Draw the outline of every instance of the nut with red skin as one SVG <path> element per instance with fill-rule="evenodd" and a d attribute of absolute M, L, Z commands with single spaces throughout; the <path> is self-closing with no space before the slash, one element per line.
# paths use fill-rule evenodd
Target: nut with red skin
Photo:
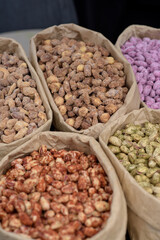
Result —
<path fill-rule="evenodd" d="M 94 235 L 101 230 L 110 215 L 110 211 L 112 200 L 112 189 L 109 183 L 109 179 L 100 165 L 94 155 L 85 155 L 84 153 L 76 151 L 57 150 L 53 149 L 48 151 L 46 147 L 42 146 L 39 151 L 33 151 L 31 155 L 20 159 L 16 159 L 7 173 L 0 178 L 2 184 L 1 188 L 0 205 L 0 220 L 2 228 L 8 231 L 13 231 L 18 234 L 22 233 L 30 236 L 33 238 L 41 240 L 50 239 L 69 239 L 78 240 L 85 239 Z M 45 160 L 49 158 L 51 161 Z"/>

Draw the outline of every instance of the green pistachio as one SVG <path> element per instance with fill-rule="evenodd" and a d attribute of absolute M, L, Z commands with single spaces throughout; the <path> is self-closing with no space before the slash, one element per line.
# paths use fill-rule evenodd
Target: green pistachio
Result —
<path fill-rule="evenodd" d="M 147 155 L 148 153 L 151 157 L 152 155 L 154 150 L 153 146 L 149 145 L 148 144 L 145 148 Z"/>
<path fill-rule="evenodd" d="M 119 153 L 116 155 L 119 160 L 129 161 L 128 160 L 128 156 L 124 153 Z"/>
<path fill-rule="evenodd" d="M 129 154 L 129 149 L 127 147 L 122 145 L 120 148 L 121 151 L 127 154 L 128 152 Z"/>
<path fill-rule="evenodd" d="M 112 145 L 108 145 L 108 146 L 113 153 L 116 154 L 121 152 L 119 147 Z"/>
<path fill-rule="evenodd" d="M 137 131 L 137 127 L 134 125 L 127 127 L 124 131 L 125 133 L 130 135 L 135 133 Z"/>
<path fill-rule="evenodd" d="M 134 163 L 137 157 L 135 153 L 131 152 L 128 154 L 128 157 L 131 163 Z"/>
<path fill-rule="evenodd" d="M 144 187 L 144 188 L 148 193 L 152 194 L 153 192 L 153 191 L 152 187 Z"/>
<path fill-rule="evenodd" d="M 133 163 L 137 164 L 142 163 L 146 163 L 146 160 L 142 158 L 136 158 L 135 162 Z"/>
<path fill-rule="evenodd" d="M 155 172 L 152 177 L 151 180 L 150 180 L 153 185 L 160 183 L 160 174 L 156 172 Z"/>
<path fill-rule="evenodd" d="M 149 169 L 145 166 L 138 166 L 137 169 L 137 174 L 146 174 L 148 170 Z"/>
<path fill-rule="evenodd" d="M 156 162 L 153 160 L 149 160 L 148 165 L 149 168 L 153 168 L 156 167 Z"/>
<path fill-rule="evenodd" d="M 136 169 L 136 165 L 132 164 L 129 165 L 125 168 L 130 172 L 135 169 Z"/>
<path fill-rule="evenodd" d="M 151 178 L 156 171 L 157 173 L 158 168 L 156 167 L 148 169 L 147 173 L 146 171 L 146 176 L 149 178 Z"/>
<path fill-rule="evenodd" d="M 145 187 L 150 187 L 152 185 L 150 183 L 146 182 L 139 182 L 139 185 L 144 188 Z"/>
<path fill-rule="evenodd" d="M 122 143 L 120 139 L 119 138 L 115 136 L 111 136 L 109 139 L 109 142 L 114 145 L 120 147 Z"/>
<path fill-rule="evenodd" d="M 136 134 L 133 134 L 131 135 L 134 141 L 135 140 L 137 142 L 141 140 L 142 138 L 143 137 L 139 135 L 135 133 Z"/>
<path fill-rule="evenodd" d="M 141 138 L 141 140 L 139 140 L 138 144 L 142 147 L 147 147 L 145 146 L 149 145 L 149 141 L 148 137 L 143 137 L 145 138 Z"/>
<path fill-rule="evenodd" d="M 153 187 L 153 192 L 157 194 L 160 194 L 160 187 Z"/>

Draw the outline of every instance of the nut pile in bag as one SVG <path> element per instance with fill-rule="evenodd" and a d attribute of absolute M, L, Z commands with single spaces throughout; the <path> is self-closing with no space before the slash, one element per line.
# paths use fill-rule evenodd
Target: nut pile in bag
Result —
<path fill-rule="evenodd" d="M 36 81 L 32 78 L 30 74 L 29 69 L 25 61 L 19 59 L 15 54 L 10 54 L 5 52 L 2 54 L 0 54 L 0 142 L 5 143 L 10 143 L 20 139 L 31 133 L 36 129 L 41 126 L 47 121 L 47 117 L 43 106 L 42 101 L 37 91 L 36 86 Z"/>
<path fill-rule="evenodd" d="M 128 124 L 123 129 L 115 131 L 114 135 L 109 138 L 109 144 L 108 146 L 110 149 L 116 156 L 122 164 L 129 172 L 135 179 L 141 187 L 142 187 L 149 193 L 160 199 L 160 124 L 155 124 L 148 122 L 143 123 L 145 124 L 140 125 Z"/>
<path fill-rule="evenodd" d="M 98 123 L 106 123 L 112 114 L 113 114 L 123 105 L 128 89 L 125 85 L 125 76 L 123 64 L 117 61 L 109 54 L 108 50 L 100 46 L 91 43 L 87 43 L 64 37 L 62 40 L 55 39 L 49 40 L 43 40 L 39 45 L 37 51 L 38 62 L 40 67 L 43 72 L 48 86 L 53 96 L 53 98 L 65 122 L 72 127 L 78 130 L 86 129 Z"/>
<path fill-rule="evenodd" d="M 121 50 L 124 55 L 126 58 L 130 63 L 135 74 L 135 75 L 142 101 L 145 102 L 148 107 L 154 109 L 160 109 L 160 54 L 160 40 L 156 39 L 151 39 L 147 37 L 142 38 L 132 37 L 121 46 Z"/>
<path fill-rule="evenodd" d="M 76 151 L 57 150 L 55 149 L 47 150 L 46 146 L 42 145 L 38 151 L 34 151 L 29 155 L 22 158 L 17 158 L 11 162 L 11 168 L 5 174 L 0 177 L 0 219 L 2 228 L 7 231 L 19 234 L 25 234 L 35 239 L 40 239 L 44 240 L 53 239 L 61 240 L 66 239 L 76 240 L 85 239 L 94 235 L 100 231 L 103 227 L 110 215 L 110 211 L 112 199 L 112 190 L 107 177 L 103 169 L 94 155 L 86 155 L 82 152 Z"/>

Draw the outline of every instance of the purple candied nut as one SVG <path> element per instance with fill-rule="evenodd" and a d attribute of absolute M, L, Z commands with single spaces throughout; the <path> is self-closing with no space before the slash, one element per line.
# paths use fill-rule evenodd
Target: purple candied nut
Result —
<path fill-rule="evenodd" d="M 144 36 L 143 41 L 148 43 L 149 41 L 150 43 L 150 38 L 146 37 L 145 38 Z"/>
<path fill-rule="evenodd" d="M 153 81 L 154 82 L 155 81 L 155 77 L 153 73 L 150 73 L 148 76 L 148 81 Z"/>
<path fill-rule="evenodd" d="M 138 67 L 136 65 L 132 65 L 132 69 L 135 75 L 136 75 Z"/>
<path fill-rule="evenodd" d="M 160 80 L 158 80 L 154 83 L 153 88 L 155 90 L 160 88 Z"/>
<path fill-rule="evenodd" d="M 155 70 L 153 73 L 155 77 L 160 77 L 160 70 Z"/>
<path fill-rule="evenodd" d="M 151 108 L 155 109 L 159 109 L 160 107 L 160 102 L 155 102 L 157 103 L 153 103 L 151 106 Z"/>
<path fill-rule="evenodd" d="M 160 88 L 158 89 L 156 89 L 156 95 L 160 96 Z"/>
<path fill-rule="evenodd" d="M 129 56 L 129 55 L 126 54 L 124 55 L 130 64 L 133 65 L 134 63 L 134 59 Z"/>
<path fill-rule="evenodd" d="M 147 81 L 147 84 L 151 86 L 153 86 L 154 82 L 152 81 Z"/>
<path fill-rule="evenodd" d="M 144 101 L 145 99 L 145 98 L 143 94 L 141 94 L 140 97 L 141 101 Z"/>
<path fill-rule="evenodd" d="M 137 44 L 136 47 L 138 50 L 142 50 L 143 48 L 143 43 L 141 42 Z"/>
<path fill-rule="evenodd" d="M 140 61 L 145 61 L 145 57 L 143 56 L 141 52 L 138 52 L 136 55 L 135 60 Z"/>
<path fill-rule="evenodd" d="M 156 102 L 160 102 L 159 100 L 160 98 L 157 94 L 154 99 L 155 99 Z"/>
<path fill-rule="evenodd" d="M 140 83 L 139 82 L 138 87 L 140 94 L 142 94 L 143 90 L 143 85 Z"/>
<path fill-rule="evenodd" d="M 150 109 L 152 104 L 149 102 L 145 102 L 148 107 L 149 107 Z"/>
<path fill-rule="evenodd" d="M 135 48 L 132 44 L 131 46 L 129 46 L 122 51 L 126 54 L 127 53 L 128 54 L 130 52 L 135 50 Z"/>
<path fill-rule="evenodd" d="M 160 64 L 156 62 L 153 62 L 153 64 L 152 62 L 150 66 L 151 70 L 152 71 L 159 70 L 160 68 Z"/>
<path fill-rule="evenodd" d="M 128 54 L 130 57 L 135 57 L 136 56 L 136 52 L 134 51 L 129 51 Z"/>
<path fill-rule="evenodd" d="M 135 37 L 131 37 L 129 40 L 133 45 L 137 44 L 139 42 L 139 38 Z"/>
<path fill-rule="evenodd" d="M 134 63 L 138 66 L 140 66 L 147 67 L 147 63 L 143 61 L 135 61 Z"/>
<path fill-rule="evenodd" d="M 150 95 L 153 99 L 156 95 L 156 92 L 152 89 Z"/>
<path fill-rule="evenodd" d="M 149 96 L 148 95 L 145 99 L 146 103 L 149 102 L 150 105 L 154 103 L 155 103 L 155 99 Z"/>
<path fill-rule="evenodd" d="M 150 92 L 151 92 L 152 88 L 150 85 L 146 85 L 144 88 L 143 92 L 144 96 L 149 96 Z"/>
<path fill-rule="evenodd" d="M 143 83 L 141 82 L 143 77 L 143 73 L 141 73 L 137 72 L 136 75 L 136 80 L 138 84 L 140 82 Z"/>

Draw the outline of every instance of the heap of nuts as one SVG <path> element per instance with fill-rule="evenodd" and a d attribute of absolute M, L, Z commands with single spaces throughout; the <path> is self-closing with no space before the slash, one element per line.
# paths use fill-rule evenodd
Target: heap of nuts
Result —
<path fill-rule="evenodd" d="M 143 187 L 148 193 L 152 194 L 160 200 L 160 124 L 155 124 L 148 122 L 141 125 L 128 124 L 122 129 L 116 131 L 114 135 L 109 138 L 109 145 L 108 145 L 110 149 L 116 156 L 123 165 L 135 179 L 141 187 Z"/>
<path fill-rule="evenodd" d="M 31 133 L 36 129 L 42 125 L 47 121 L 45 110 L 43 106 L 42 101 L 36 89 L 36 83 L 34 79 L 32 79 L 29 69 L 25 61 L 19 59 L 17 55 L 5 52 L 0 55 L 0 142 L 6 143 L 10 143 L 17 140 L 22 138 Z"/>
<path fill-rule="evenodd" d="M 47 146 L 43 145 L 37 151 L 33 151 L 29 155 L 22 158 L 17 158 L 11 162 L 11 168 L 5 174 L 0 176 L 0 220 L 2 228 L 7 231 L 19 234 L 24 234 L 28 235 L 34 239 L 43 240 L 81 240 L 92 236 L 99 232 L 104 226 L 110 214 L 112 199 L 112 191 L 109 180 L 100 164 L 99 164 L 95 155 L 87 155 L 82 152 L 76 151 L 57 150 L 55 149 L 47 150 Z"/>
<path fill-rule="evenodd" d="M 38 45 L 37 54 L 39 65 L 44 74 L 48 86 L 53 96 L 54 101 L 58 108 L 65 122 L 72 127 L 78 130 L 86 129 L 98 123 L 106 123 L 112 114 L 113 114 L 123 105 L 128 89 L 125 85 L 125 81 L 126 77 L 124 72 L 124 68 L 123 64 L 115 60 L 104 47 L 93 44 L 64 37 L 62 40 L 55 39 L 49 40 L 44 40 Z"/>

